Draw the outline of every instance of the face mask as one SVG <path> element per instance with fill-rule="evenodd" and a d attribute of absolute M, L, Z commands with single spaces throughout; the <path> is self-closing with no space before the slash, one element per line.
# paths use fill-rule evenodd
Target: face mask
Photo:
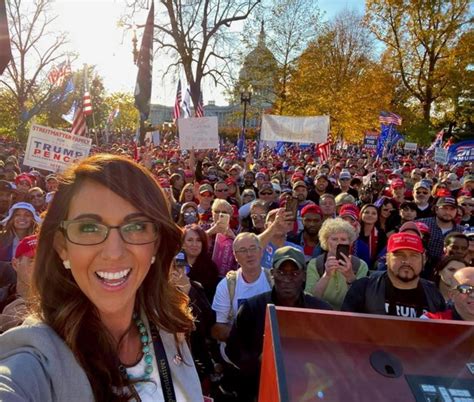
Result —
<path fill-rule="evenodd" d="M 196 214 L 186 213 L 184 215 L 184 221 L 186 225 L 192 224 L 197 222 L 197 216 Z"/>

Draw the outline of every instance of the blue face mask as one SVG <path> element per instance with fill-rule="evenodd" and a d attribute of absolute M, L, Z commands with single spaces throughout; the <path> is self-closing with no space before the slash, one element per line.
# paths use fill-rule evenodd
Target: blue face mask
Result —
<path fill-rule="evenodd" d="M 193 212 L 187 212 L 183 214 L 184 221 L 186 225 L 192 224 L 197 222 L 198 221 L 197 216 L 197 214 Z"/>

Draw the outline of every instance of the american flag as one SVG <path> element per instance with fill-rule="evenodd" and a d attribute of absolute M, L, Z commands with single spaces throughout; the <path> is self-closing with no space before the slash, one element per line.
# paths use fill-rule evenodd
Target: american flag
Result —
<path fill-rule="evenodd" d="M 87 91 L 84 92 L 83 101 L 83 114 L 87 116 L 87 115 L 91 115 L 93 113 L 91 100 L 90 93 Z"/>
<path fill-rule="evenodd" d="M 324 163 L 329 157 L 331 153 L 331 144 L 328 140 L 328 142 L 322 143 L 317 145 L 316 150 L 317 155 L 319 155 L 320 161 L 320 163 Z"/>
<path fill-rule="evenodd" d="M 204 112 L 203 97 L 202 92 L 200 92 L 200 96 L 198 104 L 196 108 L 195 115 L 197 117 L 204 117 Z"/>
<path fill-rule="evenodd" d="M 87 133 L 87 125 L 83 109 L 82 107 L 78 107 L 75 112 L 74 119 L 72 125 L 71 133 L 76 135 L 85 136 Z"/>
<path fill-rule="evenodd" d="M 57 66 L 54 66 L 48 74 L 48 79 L 51 84 L 52 85 L 57 86 L 61 86 L 67 77 L 71 75 L 72 73 L 70 64 L 69 60 L 65 61 Z"/>
<path fill-rule="evenodd" d="M 392 124 L 397 125 L 401 125 L 402 123 L 402 118 L 398 115 L 394 113 L 390 112 L 386 112 L 382 111 L 379 116 L 379 120 L 381 124 L 387 125 Z"/>
<path fill-rule="evenodd" d="M 180 118 L 181 114 L 181 104 L 182 98 L 181 85 L 181 81 L 179 78 L 177 89 L 175 103 L 173 113 L 173 117 L 175 122 Z"/>
<path fill-rule="evenodd" d="M 441 147 L 443 141 L 444 131 L 445 130 L 440 130 L 442 131 L 439 131 L 434 141 L 427 150 L 430 151 L 434 151 L 435 149 L 436 148 Z"/>

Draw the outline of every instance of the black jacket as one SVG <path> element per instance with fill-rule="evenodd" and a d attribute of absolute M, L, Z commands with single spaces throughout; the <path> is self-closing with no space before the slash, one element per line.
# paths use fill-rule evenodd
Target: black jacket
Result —
<path fill-rule="evenodd" d="M 349 289 L 344 300 L 341 311 L 385 315 L 386 280 L 384 279 L 388 276 L 387 272 L 373 272 L 370 277 L 366 277 L 355 281 Z M 429 312 L 436 312 L 445 310 L 446 306 L 443 297 L 433 283 L 420 277 L 420 282 L 425 294 Z"/>
<path fill-rule="evenodd" d="M 239 401 L 243 402 L 252 401 L 257 397 L 260 367 L 260 357 L 263 348 L 263 344 L 265 317 L 267 304 L 272 304 L 279 305 L 274 288 L 270 291 L 248 299 L 241 305 L 227 341 L 225 351 L 230 360 L 240 368 L 239 391 Z M 296 307 L 329 310 L 333 308 L 326 302 L 302 292 Z"/>

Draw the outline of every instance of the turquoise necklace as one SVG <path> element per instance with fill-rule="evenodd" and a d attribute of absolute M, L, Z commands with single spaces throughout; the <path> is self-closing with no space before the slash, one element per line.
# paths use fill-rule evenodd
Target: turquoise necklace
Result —
<path fill-rule="evenodd" d="M 149 380 L 153 371 L 153 358 L 150 347 L 151 341 L 149 336 L 145 325 L 135 312 L 132 317 L 136 325 L 139 332 L 140 340 L 142 345 L 141 349 L 144 355 L 145 367 L 144 373 L 142 377 L 134 378 L 131 375 L 127 374 L 127 379 L 138 379 Z"/>

